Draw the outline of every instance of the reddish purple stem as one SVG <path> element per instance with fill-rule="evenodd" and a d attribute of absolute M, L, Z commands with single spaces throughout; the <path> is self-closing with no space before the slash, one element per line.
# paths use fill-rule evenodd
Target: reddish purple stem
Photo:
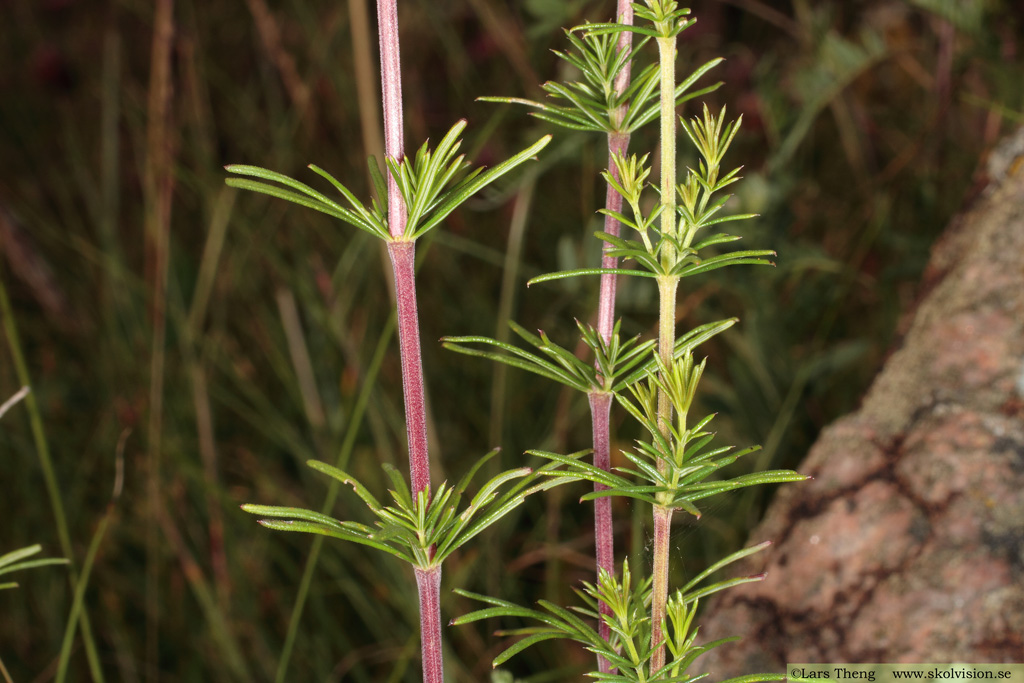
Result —
<path fill-rule="evenodd" d="M 396 0 L 377 0 L 379 44 L 381 61 L 381 72 L 386 156 L 396 162 L 401 162 L 404 157 L 402 93 L 397 8 Z M 400 238 L 406 229 L 407 209 L 396 182 L 390 173 L 386 173 L 388 192 L 388 210 L 389 230 L 392 237 Z"/>
<path fill-rule="evenodd" d="M 617 284 L 617 275 L 610 273 L 601 275 L 598 318 L 598 330 L 605 342 L 609 342 L 614 328 L 615 300 Z M 609 156 L 608 161 L 608 172 L 618 182 L 620 178 L 618 169 L 613 160 L 614 155 L 624 155 L 628 146 L 630 136 L 626 133 L 608 133 Z M 623 198 L 609 182 L 606 189 L 606 201 L 605 206 L 607 210 L 621 213 Z M 605 241 L 601 268 L 608 269 L 616 268 L 619 260 L 606 252 L 614 247 Z M 620 233 L 620 222 L 611 216 L 606 215 L 604 229 L 606 233 L 617 237 Z"/>
<path fill-rule="evenodd" d="M 415 571 L 419 593 L 422 661 L 424 683 L 443 683 L 443 666 L 440 612 L 440 596 L 441 566 L 437 565 L 426 569 L 417 567 Z"/>
<path fill-rule="evenodd" d="M 610 413 L 612 394 L 592 391 L 589 395 L 593 434 L 594 465 L 606 471 L 610 471 Z M 602 569 L 614 577 L 615 567 L 613 522 L 610 496 L 595 499 L 595 550 L 598 579 Z M 606 273 L 601 276 L 598 317 L 598 331 L 606 343 L 610 341 L 614 327 L 615 303 L 617 280 L 616 274 Z M 617 130 L 608 134 L 608 171 L 618 182 L 619 173 L 613 157 L 626 154 L 630 133 Z M 623 198 L 609 182 L 606 188 L 605 208 L 610 211 L 621 213 Z M 632 24 L 633 12 L 630 0 L 618 0 L 617 19 L 621 24 Z M 629 85 L 631 69 L 628 64 L 617 76 L 614 86 L 617 93 L 623 93 Z M 619 259 L 606 253 L 613 246 L 605 242 L 601 268 L 612 269 L 617 267 Z M 616 238 L 620 233 L 619 221 L 606 214 L 604 231 Z M 631 50 L 632 32 L 624 31 L 619 36 L 617 48 L 620 52 Z M 615 669 L 605 657 L 597 657 L 600 673 L 611 673 Z M 607 641 L 611 635 L 610 627 L 602 619 L 599 625 L 599 635 Z M 617 129 L 625 113 L 625 108 L 621 107 L 614 115 Z M 600 614 L 609 616 L 612 610 L 602 601 L 599 606 Z M 602 484 L 595 484 L 595 491 L 607 489 Z"/>
<path fill-rule="evenodd" d="M 589 401 L 591 409 L 593 434 L 594 465 L 609 472 L 611 467 L 610 450 L 610 411 L 613 395 L 607 392 L 595 392 L 589 392 Z M 596 561 L 599 577 L 602 570 L 613 576 L 615 563 L 611 497 L 595 498 L 595 535 Z M 602 619 L 599 623 L 599 635 L 607 641 L 611 635 L 610 626 Z M 609 673 L 614 669 L 605 657 L 599 657 L 599 670 L 603 673 Z M 610 616 L 612 612 L 609 606 L 602 601 L 599 606 L 600 614 Z M 595 483 L 595 491 L 607 490 L 606 486 Z"/>
<path fill-rule="evenodd" d="M 400 350 L 412 488 L 415 493 L 425 490 L 430 484 L 430 470 L 427 438 L 426 407 L 420 345 L 415 278 L 415 243 L 408 241 L 388 241 L 388 249 L 394 272 Z"/>
<path fill-rule="evenodd" d="M 394 275 L 404 400 L 412 489 L 415 494 L 429 489 L 430 476 L 424 380 L 419 332 L 415 277 L 415 242 L 405 239 L 407 208 L 394 177 L 387 173 L 389 233 L 394 240 L 387 243 Z M 396 0 L 378 0 L 377 4 L 386 156 L 396 164 L 404 161 L 401 72 L 397 10 Z M 415 568 L 419 596 L 423 683 L 443 683 L 443 668 L 440 602 L 441 566 L 437 565 L 429 568 Z"/>

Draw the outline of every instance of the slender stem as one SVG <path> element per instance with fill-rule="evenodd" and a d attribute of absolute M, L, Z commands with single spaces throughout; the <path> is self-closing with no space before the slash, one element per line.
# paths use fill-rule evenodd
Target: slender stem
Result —
<path fill-rule="evenodd" d="M 650 671 L 651 675 L 664 666 L 665 658 L 665 648 L 663 626 L 665 620 L 668 590 L 669 566 L 669 544 L 671 525 L 672 507 L 655 506 L 653 514 L 654 522 L 654 541 L 655 547 L 652 572 L 653 579 L 651 616 L 652 632 L 652 645 L 655 649 L 651 660 Z"/>
<path fill-rule="evenodd" d="M 341 469 L 346 469 L 359 433 L 374 385 L 396 326 L 395 318 L 391 317 L 381 334 L 378 343 L 362 381 L 362 385 L 351 414 L 345 437 L 334 464 Z M 288 675 L 288 668 L 313 576 L 316 569 L 325 536 L 317 535 L 312 545 L 292 608 L 285 640 L 279 660 L 274 683 L 284 683 Z M 340 488 L 340 482 L 332 478 L 325 501 L 321 508 L 322 514 L 329 514 L 335 504 Z"/>
<path fill-rule="evenodd" d="M 85 592 L 87 588 L 91 571 L 97 554 L 113 514 L 113 504 L 101 519 L 99 526 L 92 539 L 84 562 L 81 576 L 75 588 L 72 606 L 66 625 L 58 662 L 58 669 L 54 679 L 56 683 L 64 683 L 66 677 L 71 656 L 75 630 L 83 613 Z"/>
<path fill-rule="evenodd" d="M 659 329 L 658 352 L 662 362 L 666 367 L 670 367 L 673 361 L 673 353 L 675 342 L 675 305 L 679 279 L 676 277 L 664 276 L 658 278 L 659 292 Z M 659 389 L 658 398 L 658 407 L 659 427 L 662 435 L 668 437 L 672 418 L 673 407 L 667 393 Z M 664 473 L 667 469 L 668 463 L 663 460 L 659 460 L 658 465 L 659 472 Z"/>
<path fill-rule="evenodd" d="M 404 157 L 402 95 L 397 8 L 397 0 L 377 0 L 378 29 L 381 60 L 381 72 L 386 156 L 399 163 Z M 407 209 L 396 182 L 391 175 L 387 173 L 388 197 L 389 229 L 391 235 L 396 238 L 401 237 L 406 229 Z"/>
<path fill-rule="evenodd" d="M 394 178 L 387 174 L 389 231 L 394 241 L 388 241 L 388 252 L 393 266 L 411 480 L 414 493 L 428 490 L 430 482 L 426 405 L 415 284 L 415 243 L 404 239 L 407 217 L 407 208 Z M 396 0 L 377 0 L 386 157 L 400 163 L 404 159 L 400 53 Z M 443 683 L 443 675 L 440 612 L 440 588 L 441 566 L 437 565 L 428 569 L 415 568 L 419 595 L 423 660 L 422 665 L 424 683 Z"/>
<path fill-rule="evenodd" d="M 615 274 L 604 274 L 601 278 L 599 302 L 598 331 L 606 342 L 610 340 L 614 324 L 614 309 L 617 279 Z M 628 132 L 618 130 L 626 113 L 626 105 L 622 104 L 612 115 L 613 132 L 608 133 L 607 139 L 609 155 L 608 162 L 608 171 L 618 182 L 619 178 L 617 166 L 613 161 L 614 155 L 624 155 L 628 146 L 630 136 Z M 617 22 L 624 25 L 631 25 L 633 20 L 632 0 L 617 0 Z M 619 96 L 628 88 L 631 76 L 631 64 L 626 64 L 617 76 L 614 85 L 614 90 Z M 621 212 L 622 198 L 609 182 L 606 189 L 606 209 L 610 211 Z M 632 31 L 624 31 L 619 34 L 617 48 L 620 53 L 630 51 L 632 43 Z M 620 236 L 620 223 L 611 216 L 605 215 L 605 232 L 614 236 Z M 617 267 L 617 258 L 608 255 L 607 251 L 612 248 L 611 244 L 605 243 L 603 249 L 602 268 L 608 269 Z"/>
<path fill-rule="evenodd" d="M 665 237 L 676 237 L 676 165 L 675 60 L 675 37 L 659 37 L 661 125 L 661 231 Z M 669 576 L 669 538 L 672 510 L 669 506 L 657 505 L 654 509 L 654 545 L 651 619 L 652 633 L 651 645 L 654 650 L 651 661 L 652 674 L 664 665 L 665 649 L 662 625 L 665 619 Z M 665 366 L 669 367 L 672 363 L 675 341 L 675 308 L 678 277 L 664 276 L 658 278 L 659 292 L 659 333 L 658 352 Z M 672 405 L 665 391 L 659 389 L 658 404 L 659 427 L 662 435 L 668 437 L 672 418 Z M 663 265 L 671 268 L 676 257 L 674 245 L 668 239 L 661 254 Z M 667 472 L 668 462 L 658 461 L 659 472 Z"/>
<path fill-rule="evenodd" d="M 675 38 L 658 37 L 657 41 L 659 50 L 660 82 L 660 109 L 661 181 L 660 188 L 663 210 L 660 217 L 662 233 L 667 236 L 676 236 L 676 138 L 675 87 Z M 674 258 L 675 248 L 669 243 L 663 258 L 670 261 Z"/>
<path fill-rule="evenodd" d="M 614 326 L 615 300 L 617 285 L 617 276 L 612 273 L 606 273 L 601 275 L 598 316 L 598 331 L 607 344 L 610 340 Z M 618 167 L 613 160 L 614 155 L 624 155 L 628 147 L 630 137 L 628 133 L 608 133 L 608 171 L 616 181 L 620 182 Z M 621 213 L 623 198 L 609 182 L 606 189 L 605 209 L 612 211 Z M 612 269 L 617 267 L 618 259 L 607 252 L 614 247 L 605 241 L 603 248 L 602 269 Z M 619 221 L 609 215 L 605 215 L 604 231 L 613 236 L 619 236 L 621 228 Z"/>
<path fill-rule="evenodd" d="M 654 652 L 651 661 L 651 673 L 664 666 L 665 652 L 662 626 L 665 616 L 668 591 L 669 567 L 669 535 L 672 507 L 656 505 L 653 512 L 654 527 L 652 607 L 651 612 L 652 626 L 651 641 Z M 678 278 L 659 278 L 660 307 L 658 352 L 667 368 L 672 361 L 675 338 L 675 303 Z M 668 435 L 672 417 L 672 406 L 666 392 L 659 390 L 658 401 L 659 426 L 663 435 Z M 659 459 L 658 470 L 663 474 L 667 471 L 668 463 Z"/>
<path fill-rule="evenodd" d="M 161 567 L 164 560 L 158 530 L 158 519 L 161 513 L 163 489 L 162 477 L 163 413 L 167 344 L 167 304 L 170 267 L 170 228 L 174 179 L 173 167 L 172 102 L 173 80 L 171 64 L 175 33 L 174 18 L 174 0 L 159 0 L 157 4 L 151 58 L 151 73 L 148 108 L 145 190 L 147 247 L 151 249 L 154 257 L 152 276 L 152 328 L 150 366 L 150 384 L 147 429 L 148 452 L 147 479 L 148 515 L 146 539 L 146 674 L 151 680 L 157 676 L 160 645 Z"/>
<path fill-rule="evenodd" d="M 604 392 L 591 392 L 589 396 L 593 435 L 594 465 L 604 470 L 610 470 L 610 413 L 612 394 Z M 614 532 L 610 497 L 595 499 L 595 556 L 598 580 L 602 570 L 614 576 Z M 618 277 L 614 274 L 606 273 L 601 276 L 598 315 L 598 331 L 606 343 L 610 342 L 614 326 L 615 301 Z M 618 166 L 614 163 L 614 156 L 624 155 L 628 147 L 630 134 L 618 131 L 626 112 L 626 106 L 622 105 L 612 113 L 613 131 L 607 135 L 609 173 L 619 182 Z M 609 182 L 606 187 L 606 210 L 621 213 L 623 198 Z M 631 0 L 618 0 L 617 19 L 620 24 L 632 24 L 633 12 Z M 616 77 L 614 91 L 620 95 L 629 87 L 631 68 L 627 63 Z M 618 266 L 618 258 L 607 254 L 613 246 L 606 242 L 603 247 L 602 268 L 609 270 Z M 619 34 L 617 48 L 620 53 L 631 51 L 632 32 L 624 31 Z M 620 235 L 620 224 L 614 217 L 605 215 L 605 233 L 615 236 Z M 598 665 L 600 673 L 611 673 L 615 669 L 605 657 L 598 657 Z M 602 619 L 598 626 L 600 636 L 607 641 L 611 635 L 610 626 Z M 599 605 L 600 615 L 611 615 L 612 609 L 602 601 Z M 595 484 L 595 490 L 606 489 L 603 485 Z"/>
<path fill-rule="evenodd" d="M 34 443 L 56 527 L 58 539 L 62 552 L 68 560 L 68 580 L 73 591 L 77 590 L 80 579 L 78 574 L 62 495 L 45 433 L 42 417 L 35 395 L 30 391 L 24 397 Z M 0 276 L 0 317 L 17 380 L 23 387 L 31 387 L 31 380 L 19 337 L 13 311 L 2 276 Z M 87 610 L 83 608 L 79 616 L 80 625 L 91 677 L 94 682 L 102 683 L 104 679 L 90 620 Z"/>
<path fill-rule="evenodd" d="M 624 25 L 632 25 L 634 16 L 632 0 L 618 0 L 616 14 L 618 23 Z M 631 75 L 631 64 L 627 64 L 618 75 L 614 84 L 614 89 L 617 94 L 622 94 L 629 86 Z M 620 53 L 631 51 L 633 32 L 629 31 L 624 31 L 619 34 L 617 48 Z M 624 115 L 624 106 L 620 111 L 620 116 Z"/>
<path fill-rule="evenodd" d="M 411 479 L 413 491 L 417 493 L 426 489 L 430 482 L 430 470 L 427 437 L 426 405 L 420 343 L 415 280 L 415 243 L 408 241 L 392 241 L 387 244 L 393 268 L 396 293 L 398 325 Z"/>
<path fill-rule="evenodd" d="M 429 568 L 416 567 L 415 571 L 419 593 L 423 679 L 425 683 L 444 683 L 440 610 L 440 595 L 441 565 L 436 565 Z"/>
<path fill-rule="evenodd" d="M 611 469 L 610 450 L 610 411 L 613 395 L 609 392 L 592 391 L 588 394 L 591 411 L 593 437 L 594 465 L 606 471 Z M 598 578 L 603 570 L 614 577 L 614 541 L 611 497 L 595 498 L 595 549 Z M 603 619 L 598 624 L 600 636 L 607 641 L 611 635 L 610 625 Z M 600 673 L 610 673 L 613 668 L 610 662 L 604 657 L 598 657 L 598 664 Z M 611 616 L 614 612 L 602 601 L 599 606 L 600 614 Z M 607 489 L 604 485 L 595 483 L 594 490 L 599 491 Z"/>

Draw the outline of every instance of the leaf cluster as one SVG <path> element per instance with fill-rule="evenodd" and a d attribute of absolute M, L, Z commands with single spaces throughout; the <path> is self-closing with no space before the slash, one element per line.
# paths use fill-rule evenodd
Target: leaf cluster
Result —
<path fill-rule="evenodd" d="M 587 675 L 595 680 L 618 683 L 680 682 L 696 680 L 705 676 L 686 672 L 699 655 L 736 638 L 725 638 L 700 645 L 696 644 L 697 632 L 693 620 L 700 599 L 733 586 L 764 579 L 764 574 L 743 577 L 702 585 L 709 576 L 726 566 L 766 548 L 770 543 L 766 542 L 735 552 L 709 567 L 673 594 L 668 603 L 666 622 L 667 645 L 671 656 L 670 661 L 658 671 L 650 671 L 650 660 L 653 653 L 648 607 L 651 599 L 651 578 L 643 579 L 634 584 L 628 562 L 624 562 L 621 580 L 602 569 L 597 585 L 585 581 L 580 589 L 573 589 L 585 605 L 565 608 L 545 600 L 538 601 L 539 609 L 525 608 L 506 601 L 458 589 L 457 594 L 490 605 L 454 619 L 452 625 L 460 625 L 496 617 L 516 617 L 540 623 L 539 625 L 499 631 L 498 636 L 525 636 L 512 644 L 492 661 L 495 668 L 533 645 L 550 639 L 568 639 L 579 643 L 591 652 L 608 660 L 615 669 L 608 673 L 591 672 Z M 611 637 L 607 642 L 592 625 L 600 620 L 609 626 Z M 731 681 L 779 680 L 782 676 L 768 675 Z M 607 604 L 610 613 L 601 614 L 598 603 Z"/>
<path fill-rule="evenodd" d="M 740 166 L 723 174 L 721 167 L 725 154 L 739 130 L 743 118 L 726 123 L 725 110 L 714 116 L 705 104 L 701 118 L 680 119 L 684 130 L 700 156 L 697 169 L 688 168 L 685 179 L 676 186 L 675 219 L 670 230 L 660 229 L 658 220 L 667 206 L 665 202 L 656 202 L 650 210 L 643 210 L 643 196 L 647 190 L 659 191 L 648 183 L 651 170 L 648 164 L 649 155 L 614 155 L 612 160 L 618 173 L 603 172 L 604 178 L 623 199 L 630 212 L 601 209 L 636 234 L 634 239 L 598 231 L 594 235 L 612 247 L 604 253 L 637 263 L 638 268 L 584 268 L 545 274 L 530 280 L 530 284 L 578 276 L 611 273 L 651 278 L 668 278 L 679 279 L 734 265 L 772 265 L 773 250 L 738 250 L 709 254 L 705 252 L 716 246 L 738 241 L 741 237 L 724 233 L 711 234 L 694 243 L 700 231 L 719 224 L 753 218 L 756 214 L 721 214 L 731 195 L 720 192 L 739 180 Z"/>
<path fill-rule="evenodd" d="M 457 154 L 462 142 L 460 135 L 467 125 L 465 120 L 459 120 L 448 132 L 433 151 L 426 141 L 412 158 L 406 157 L 400 160 L 386 159 L 387 170 L 398 186 L 408 212 L 404 233 L 394 237 L 389 230 L 386 182 L 373 157 L 369 158 L 369 168 L 377 196 L 367 207 L 343 184 L 324 170 L 314 165 L 308 167 L 332 184 L 345 200 L 346 206 L 303 183 L 286 175 L 260 167 L 245 165 L 228 165 L 225 170 L 238 175 L 262 179 L 230 178 L 225 182 L 230 186 L 245 189 L 280 198 L 330 215 L 386 241 L 413 241 L 439 224 L 461 204 L 481 189 L 533 157 L 550 142 L 551 136 L 547 135 L 512 157 L 489 169 L 478 168 L 467 171 L 470 167 L 463 154 Z"/>
<path fill-rule="evenodd" d="M 690 8 L 680 8 L 675 0 L 645 0 L 644 4 L 631 3 L 635 18 L 649 22 L 653 26 L 649 27 L 636 24 L 623 24 L 615 22 L 588 24 L 576 28 L 587 30 L 588 35 L 604 35 L 628 32 L 639 34 L 651 38 L 672 40 L 695 23 L 696 19 L 690 17 Z"/>
<path fill-rule="evenodd" d="M 535 336 L 513 321 L 509 321 L 510 328 L 523 339 L 537 348 L 547 358 L 504 342 L 482 336 L 442 337 L 444 348 L 468 355 L 482 357 L 537 374 L 583 392 L 620 392 L 644 377 L 655 367 L 656 361 L 652 353 L 656 340 L 639 341 L 637 337 L 624 342 L 620 341 L 620 322 L 616 323 L 610 341 L 606 343 L 601 335 L 591 326 L 576 321 L 583 341 L 594 353 L 594 362 L 579 358 L 568 349 L 553 342 L 542 330 Z M 679 357 L 735 324 L 738 319 L 732 318 L 702 325 L 677 338 L 675 345 L 675 356 Z M 497 348 L 499 351 L 484 351 L 463 344 L 480 344 Z"/>
<path fill-rule="evenodd" d="M 789 470 L 773 470 L 742 475 L 728 479 L 708 479 L 720 470 L 744 456 L 759 450 L 756 446 L 736 451 L 732 446 L 710 447 L 715 435 L 705 429 L 715 416 L 709 415 L 688 427 L 687 418 L 705 363 L 695 364 L 691 351 L 687 350 L 667 365 L 657 356 L 645 379 L 628 387 L 632 399 L 617 394 L 618 401 L 648 432 L 647 440 L 638 440 L 636 450 L 622 452 L 632 465 L 607 471 L 581 460 L 578 454 L 566 455 L 544 451 L 529 451 L 533 454 L 565 465 L 558 475 L 591 481 L 608 488 L 587 493 L 580 500 L 587 500 L 607 496 L 626 496 L 654 505 L 684 510 L 699 518 L 701 513 L 695 502 L 711 496 L 749 486 L 806 480 L 806 476 Z M 658 392 L 665 392 L 673 406 L 674 423 L 663 426 L 658 409 Z"/>
<path fill-rule="evenodd" d="M 301 508 L 245 504 L 242 510 L 268 518 L 259 520 L 262 525 L 272 529 L 312 533 L 358 543 L 384 551 L 421 568 L 436 566 L 459 547 L 523 503 L 527 496 L 571 480 L 557 476 L 556 463 L 549 463 L 536 470 L 526 467 L 505 471 L 486 482 L 460 512 L 460 506 L 470 483 L 482 466 L 499 452 L 496 448 L 480 459 L 454 487 L 442 482 L 432 494 L 429 488 L 414 494 L 400 471 L 387 464 L 381 465 L 392 483 L 390 505 L 381 504 L 367 488 L 351 475 L 331 465 L 315 460 L 307 461 L 309 466 L 351 487 L 377 519 L 373 526 L 350 521 L 341 521 L 321 513 Z"/>
<path fill-rule="evenodd" d="M 636 57 L 647 42 L 647 37 L 630 51 L 619 51 L 614 35 L 592 31 L 597 24 L 585 24 L 565 31 L 573 49 L 565 52 L 554 51 L 557 56 L 580 72 L 582 79 L 565 83 L 549 81 L 542 86 L 552 102 L 538 102 L 522 98 L 492 97 L 477 98 L 482 101 L 521 104 L 535 109 L 531 115 L 560 127 L 575 130 L 622 134 L 630 134 L 654 120 L 659 114 L 659 71 L 656 63 L 637 70 Z M 693 85 L 706 73 L 724 60 L 717 57 L 697 68 L 675 88 L 676 105 L 717 90 L 722 81 L 692 92 Z M 619 93 L 615 83 L 632 58 L 635 71 L 629 86 Z"/>
<path fill-rule="evenodd" d="M 521 338 L 538 349 L 543 356 L 489 337 L 477 336 L 450 336 L 442 338 L 444 347 L 463 354 L 481 357 L 529 371 L 583 392 L 621 390 L 643 372 L 638 368 L 655 344 L 653 340 L 641 342 L 638 337 L 624 341 L 620 340 L 620 323 L 616 323 L 610 341 L 606 343 L 603 338 L 592 326 L 576 321 L 582 340 L 594 351 L 594 363 L 579 358 L 568 349 L 554 342 L 541 330 L 535 335 L 513 321 L 507 322 L 512 330 Z M 463 344 L 481 344 L 497 348 L 499 352 L 485 351 Z"/>

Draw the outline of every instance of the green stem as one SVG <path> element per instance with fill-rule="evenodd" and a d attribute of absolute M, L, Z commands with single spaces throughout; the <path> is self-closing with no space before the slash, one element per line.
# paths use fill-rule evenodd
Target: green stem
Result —
<path fill-rule="evenodd" d="M 55 677 L 55 683 L 64 683 L 67 674 L 74 638 L 75 626 L 83 613 L 85 593 L 93 565 L 113 513 L 113 508 L 111 504 L 101 520 L 98 528 L 93 537 L 86 555 L 82 574 L 75 589 L 72 607 L 66 626 L 61 648 L 57 673 Z"/>
<path fill-rule="evenodd" d="M 650 672 L 651 676 L 665 665 L 665 640 L 663 626 L 665 622 L 668 591 L 669 567 L 669 543 L 673 508 L 655 505 L 653 514 L 654 522 L 654 553 L 652 573 L 653 582 L 652 591 L 651 621 L 652 627 L 651 631 L 652 645 L 655 649 L 651 659 Z"/>
<path fill-rule="evenodd" d="M 667 237 L 676 235 L 676 153 L 675 72 L 675 37 L 658 37 L 660 76 L 660 113 L 661 177 L 660 190 L 663 209 L 660 217 L 662 234 Z M 670 243 L 663 246 L 662 264 L 671 264 L 675 255 L 675 247 Z"/>
<path fill-rule="evenodd" d="M 665 653 L 662 625 L 665 619 L 668 590 L 669 568 L 669 537 L 672 507 L 656 505 L 653 512 L 654 528 L 652 603 L 651 610 L 651 645 L 654 651 L 651 661 L 652 674 L 664 665 Z M 675 338 L 675 305 L 678 277 L 663 277 L 658 279 L 660 299 L 658 354 L 667 368 L 672 363 Z M 659 389 L 658 402 L 659 427 L 662 435 L 667 436 L 670 430 L 673 409 L 667 393 Z M 659 459 L 658 469 L 663 475 L 668 469 L 668 462 Z"/>
<path fill-rule="evenodd" d="M 662 247 L 661 262 L 666 269 L 672 268 L 677 252 L 670 239 L 676 237 L 676 177 L 675 48 L 675 37 L 659 37 L 661 128 L 661 217 Z M 669 542 L 672 508 L 659 505 L 654 508 L 653 580 L 651 614 L 651 644 L 653 651 L 650 670 L 652 674 L 664 665 L 665 653 L 663 630 L 667 604 L 669 569 Z M 678 277 L 663 276 L 658 278 L 659 290 L 659 333 L 658 352 L 665 367 L 671 367 L 675 342 L 675 308 Z M 667 393 L 659 389 L 658 402 L 659 429 L 664 437 L 669 435 L 672 417 L 672 406 Z M 658 462 L 659 472 L 666 473 L 669 464 L 663 460 Z"/>
<path fill-rule="evenodd" d="M 42 417 L 33 391 L 25 396 L 25 403 L 40 465 L 55 521 L 62 553 L 69 561 L 69 581 L 73 591 L 77 589 L 78 578 L 63 501 L 43 427 Z M 0 276 L 0 314 L 18 381 L 22 386 L 32 386 L 3 278 Z M 100 683 L 104 680 L 88 615 L 84 608 L 80 615 L 80 625 L 90 673 L 93 681 Z"/>

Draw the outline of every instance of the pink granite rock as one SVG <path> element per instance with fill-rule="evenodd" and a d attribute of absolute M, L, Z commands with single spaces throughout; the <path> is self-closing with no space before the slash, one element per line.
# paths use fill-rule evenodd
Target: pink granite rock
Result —
<path fill-rule="evenodd" d="M 933 250 L 925 281 L 926 293 L 910 316 L 910 327 L 864 399 L 862 407 L 825 430 L 799 470 L 815 480 L 781 489 L 750 543 L 771 539 L 776 544 L 737 569 L 736 574 L 768 573 L 766 580 L 728 591 L 707 604 L 702 635 L 706 640 L 741 634 L 744 640 L 719 648 L 696 662 L 714 681 L 746 673 L 783 671 L 787 662 L 1024 662 L 1024 130 L 1001 148 L 1002 168 L 994 170 L 988 190 L 967 213 L 956 219 Z"/>

